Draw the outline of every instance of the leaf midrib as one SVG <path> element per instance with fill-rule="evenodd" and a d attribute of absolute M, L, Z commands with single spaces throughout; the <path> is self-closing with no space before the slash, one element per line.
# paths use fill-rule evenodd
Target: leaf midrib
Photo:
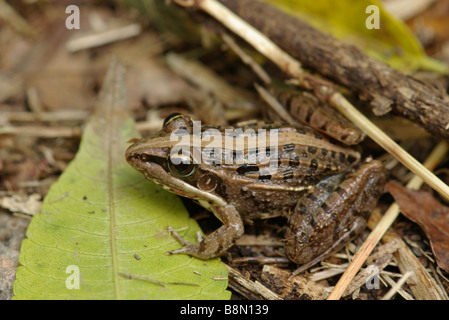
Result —
<path fill-rule="evenodd" d="M 114 118 L 112 112 L 116 107 L 116 96 L 114 93 L 114 99 L 112 108 L 108 108 L 106 113 L 107 121 L 110 125 L 107 126 L 106 136 L 107 143 L 106 145 L 108 158 L 107 161 L 107 172 L 108 194 L 108 203 L 110 215 L 111 249 L 112 270 L 113 274 L 114 292 L 114 298 L 120 301 L 120 286 L 119 282 L 117 249 L 116 236 L 116 222 L 114 202 L 114 182 L 112 177 L 113 167 L 112 161 L 113 157 L 113 152 L 112 133 L 113 135 L 112 129 L 115 128 L 115 124 Z M 118 130 L 113 130 L 116 132 Z"/>

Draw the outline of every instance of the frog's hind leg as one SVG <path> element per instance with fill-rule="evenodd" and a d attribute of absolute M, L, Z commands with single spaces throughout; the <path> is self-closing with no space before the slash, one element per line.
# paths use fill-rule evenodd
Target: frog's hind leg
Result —
<path fill-rule="evenodd" d="M 286 234 L 285 246 L 288 257 L 293 261 L 304 266 L 300 268 L 304 270 L 319 261 L 338 250 L 361 231 L 362 231 L 370 214 L 375 207 L 379 198 L 382 193 L 386 179 L 386 173 L 382 164 L 378 161 L 373 161 L 362 166 L 343 181 L 343 175 L 334 175 L 323 180 L 307 193 L 298 204 L 289 221 L 289 227 Z"/>

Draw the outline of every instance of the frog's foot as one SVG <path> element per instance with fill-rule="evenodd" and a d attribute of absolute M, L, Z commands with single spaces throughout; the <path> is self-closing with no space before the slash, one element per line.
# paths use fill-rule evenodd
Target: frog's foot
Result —
<path fill-rule="evenodd" d="M 195 244 L 191 242 L 186 240 L 181 236 L 180 236 L 178 232 L 173 229 L 172 227 L 168 226 L 167 229 L 170 235 L 181 244 L 184 246 L 191 246 Z M 178 250 L 174 250 L 167 253 L 177 253 L 173 251 L 177 251 Z"/>
<path fill-rule="evenodd" d="M 363 229 L 370 214 L 375 207 L 384 187 L 386 179 L 386 173 L 382 164 L 378 161 L 372 161 L 361 167 L 341 182 L 342 176 L 338 175 L 331 176 L 321 182 L 313 189 L 308 192 L 297 206 L 289 221 L 289 226 L 286 236 L 285 246 L 288 257 L 296 263 L 311 266 L 342 247 Z"/>
<path fill-rule="evenodd" d="M 221 219 L 224 225 L 210 234 L 201 239 L 198 239 L 198 243 L 193 243 L 184 239 L 175 231 L 170 226 L 168 229 L 172 237 L 184 247 L 167 252 L 167 254 L 187 254 L 202 259 L 209 259 L 214 258 L 229 249 L 242 234 L 244 230 L 242 221 L 238 213 L 233 206 L 227 206 L 225 207 L 219 207 L 213 208 L 215 215 Z"/>

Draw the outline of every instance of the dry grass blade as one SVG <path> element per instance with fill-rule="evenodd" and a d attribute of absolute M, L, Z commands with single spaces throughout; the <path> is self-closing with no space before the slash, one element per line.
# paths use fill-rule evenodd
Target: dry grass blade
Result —
<path fill-rule="evenodd" d="M 395 254 L 394 253 L 399 269 L 402 273 L 406 273 L 407 271 L 411 271 L 414 273 L 408 278 L 407 283 L 416 300 L 448 300 L 444 295 L 444 290 L 441 291 L 442 285 L 437 283 L 407 245 L 395 232 L 388 232 L 383 236 L 382 241 L 387 242 L 394 240 L 399 241 L 400 246 Z"/>
<path fill-rule="evenodd" d="M 329 101 L 331 105 L 340 111 L 344 115 L 361 129 L 371 138 L 387 151 L 391 154 L 405 166 L 426 182 L 430 186 L 449 201 L 449 187 L 424 166 L 397 144 L 381 130 L 370 121 L 351 104 L 339 93 L 334 93 Z"/>
<path fill-rule="evenodd" d="M 263 82 L 267 84 L 271 83 L 271 79 L 270 77 L 261 66 L 257 63 L 247 54 L 239 47 L 232 37 L 225 33 L 223 33 L 222 36 L 223 41 L 227 44 L 232 51 L 239 56 L 242 61 L 243 62 L 249 66 L 253 71 Z"/>
<path fill-rule="evenodd" d="M 0 17 L 9 24 L 16 30 L 20 33 L 26 36 L 31 37 L 36 37 L 36 33 L 35 31 L 22 16 L 17 13 L 6 1 L 0 0 Z"/>
<path fill-rule="evenodd" d="M 231 11 L 228 8 L 217 1 L 213 0 L 198 0 L 197 3 L 198 7 L 212 16 L 233 32 L 252 45 L 255 49 L 278 65 L 279 67 L 290 75 L 299 79 L 303 79 L 304 73 L 300 62 L 295 59 L 281 49 L 256 29 Z M 181 3 L 181 5 L 186 5 L 184 1 L 175 0 L 176 3 Z"/>
<path fill-rule="evenodd" d="M 70 52 L 75 52 L 86 49 L 93 48 L 114 42 L 134 37 L 140 34 L 141 28 L 139 24 L 132 24 L 125 26 L 121 27 L 110 30 L 104 30 L 100 32 L 92 34 L 82 36 L 78 38 L 71 39 L 67 44 L 67 50 Z"/>
<path fill-rule="evenodd" d="M 390 300 L 398 291 L 406 281 L 412 274 L 413 272 L 410 271 L 405 274 L 401 278 L 391 289 L 382 299 L 383 300 Z"/>

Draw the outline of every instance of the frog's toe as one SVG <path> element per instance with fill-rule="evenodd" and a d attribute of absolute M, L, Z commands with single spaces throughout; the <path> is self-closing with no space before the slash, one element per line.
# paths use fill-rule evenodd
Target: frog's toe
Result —
<path fill-rule="evenodd" d="M 181 244 L 184 246 L 195 246 L 195 244 L 191 242 L 186 240 L 182 237 L 171 227 L 167 227 L 167 231 L 168 230 L 170 235 Z M 176 251 L 175 249 L 174 251 Z"/>
<path fill-rule="evenodd" d="M 166 252 L 167 255 L 182 254 L 191 254 L 192 250 L 192 247 L 187 246 L 177 249 Z"/>

